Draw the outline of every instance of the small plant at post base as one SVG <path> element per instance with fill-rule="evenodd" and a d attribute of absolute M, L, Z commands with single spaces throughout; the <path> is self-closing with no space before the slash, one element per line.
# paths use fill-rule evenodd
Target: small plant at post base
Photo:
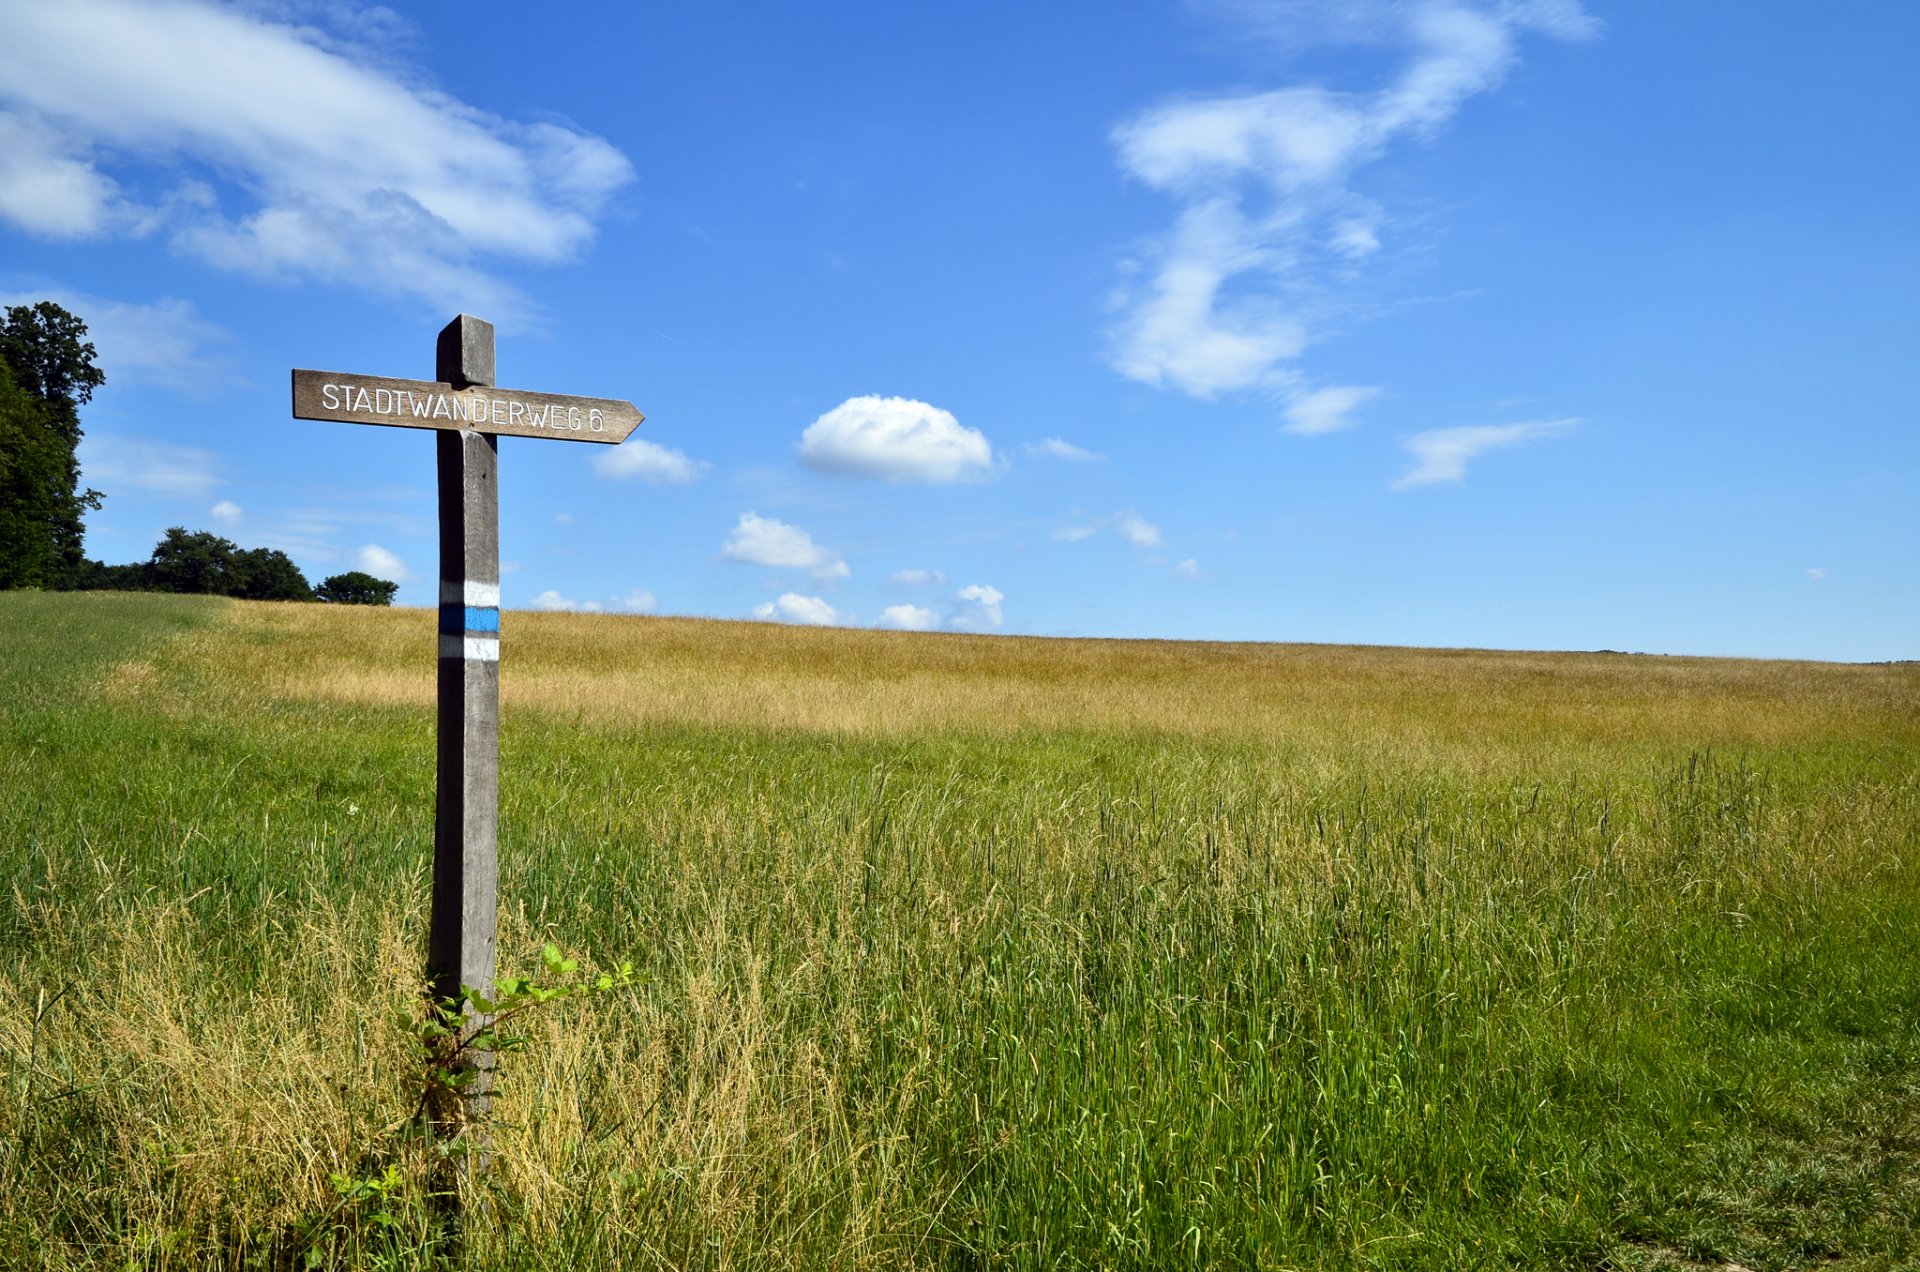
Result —
<path fill-rule="evenodd" d="M 636 983 L 633 965 L 624 961 L 615 970 L 582 977 L 579 963 L 549 942 L 541 950 L 542 973 L 537 977 L 501 977 L 490 995 L 465 986 L 458 996 L 434 1003 L 423 1018 L 397 1008 L 394 1020 L 416 1046 L 424 1067 L 421 1094 L 410 1116 L 390 1129 L 359 1170 L 330 1176 L 337 1199 L 325 1212 L 297 1224 L 292 1231 L 293 1250 L 312 1269 L 379 1250 L 428 1254 L 458 1249 L 458 1228 L 445 1222 L 458 1214 L 456 1171 L 475 1167 L 485 1159 L 484 1104 L 473 1088 L 498 1054 L 523 1048 L 528 1039 L 502 1029 L 527 1012 L 577 996 L 610 992 Z"/>
<path fill-rule="evenodd" d="M 499 977 L 491 995 L 464 985 L 457 997 L 441 1001 L 424 1019 L 404 1018 L 403 1025 L 421 1046 L 425 1067 L 422 1095 L 412 1120 L 439 1133 L 447 1149 L 471 1148 L 468 1133 L 484 1107 L 476 1108 L 473 1088 L 483 1074 L 492 1071 L 497 1055 L 523 1048 L 528 1040 L 503 1028 L 529 1011 L 577 996 L 610 992 L 633 985 L 637 977 L 631 962 L 622 962 L 616 970 L 582 978 L 578 961 L 563 954 L 559 947 L 549 941 L 541 950 L 543 977 Z"/>

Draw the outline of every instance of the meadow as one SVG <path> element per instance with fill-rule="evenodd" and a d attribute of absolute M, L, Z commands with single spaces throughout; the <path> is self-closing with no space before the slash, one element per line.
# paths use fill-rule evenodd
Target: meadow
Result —
<path fill-rule="evenodd" d="M 433 614 L 166 596 L 1 594 L 0 606 L 0 1264 L 10 1268 L 1228 1268 L 1893 1269 L 1920 1266 L 1920 667 L 1318 646 L 1049 640 L 809 629 L 696 620 L 510 613 L 504 626 L 501 846 L 501 970 L 532 971 L 550 940 L 595 969 L 632 961 L 634 985 L 529 1014 L 526 1047 L 502 1059 L 489 1165 L 453 1226 L 430 1194 L 441 1173 L 408 1125 L 422 1076 L 404 1020 L 419 1017 L 433 811 Z"/>

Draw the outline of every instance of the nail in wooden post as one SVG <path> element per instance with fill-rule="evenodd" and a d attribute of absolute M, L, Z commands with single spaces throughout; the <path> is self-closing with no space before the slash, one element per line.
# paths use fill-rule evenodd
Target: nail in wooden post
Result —
<path fill-rule="evenodd" d="M 491 997 L 495 971 L 498 781 L 498 687 L 500 615 L 496 436 L 464 428 L 437 432 L 440 542 L 437 781 L 433 891 L 428 963 L 429 980 L 436 999 L 453 999 L 464 985 Z M 462 314 L 438 334 L 436 380 L 459 388 L 495 386 L 495 345 L 493 324 Z M 465 1121 L 477 1126 L 486 1116 L 492 1054 L 480 1051 L 471 1058 L 477 1071 L 467 1091 Z"/>

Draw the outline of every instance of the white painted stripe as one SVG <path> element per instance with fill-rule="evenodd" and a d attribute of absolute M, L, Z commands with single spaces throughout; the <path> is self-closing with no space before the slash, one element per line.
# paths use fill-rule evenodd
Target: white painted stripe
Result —
<path fill-rule="evenodd" d="M 484 583 L 468 580 L 462 581 L 442 580 L 440 587 L 440 603 L 460 605 L 468 607 L 498 607 L 500 603 L 499 583 Z"/>
<path fill-rule="evenodd" d="M 497 638 L 443 634 L 440 638 L 440 657 L 445 658 L 460 658 L 465 660 L 495 662 L 499 661 L 499 642 Z"/>

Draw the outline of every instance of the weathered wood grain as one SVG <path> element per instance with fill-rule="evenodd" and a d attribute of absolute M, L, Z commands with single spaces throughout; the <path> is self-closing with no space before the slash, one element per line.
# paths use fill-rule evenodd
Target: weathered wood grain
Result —
<path fill-rule="evenodd" d="M 488 434 L 616 444 L 624 440 L 645 418 L 630 401 L 497 388 L 463 376 L 457 381 L 425 381 L 303 369 L 292 370 L 292 412 L 295 418 L 397 427 L 472 431 Z M 457 359 L 464 345 L 456 340 L 453 351 Z M 460 368 L 456 359 L 448 369 Z M 480 370 L 477 361 L 468 370 Z"/>
<path fill-rule="evenodd" d="M 464 430 L 437 436 L 440 574 L 436 806 L 432 903 L 429 936 L 428 974 L 435 998 L 445 1002 L 467 987 L 491 997 L 496 967 L 499 662 L 498 440 L 490 434 Z M 437 343 L 436 376 L 442 381 L 489 391 L 495 363 L 492 325 L 462 314 L 444 329 Z M 474 1080 L 464 1091 L 464 1124 L 483 1147 L 491 1084 L 491 1052 L 473 1052 Z"/>

